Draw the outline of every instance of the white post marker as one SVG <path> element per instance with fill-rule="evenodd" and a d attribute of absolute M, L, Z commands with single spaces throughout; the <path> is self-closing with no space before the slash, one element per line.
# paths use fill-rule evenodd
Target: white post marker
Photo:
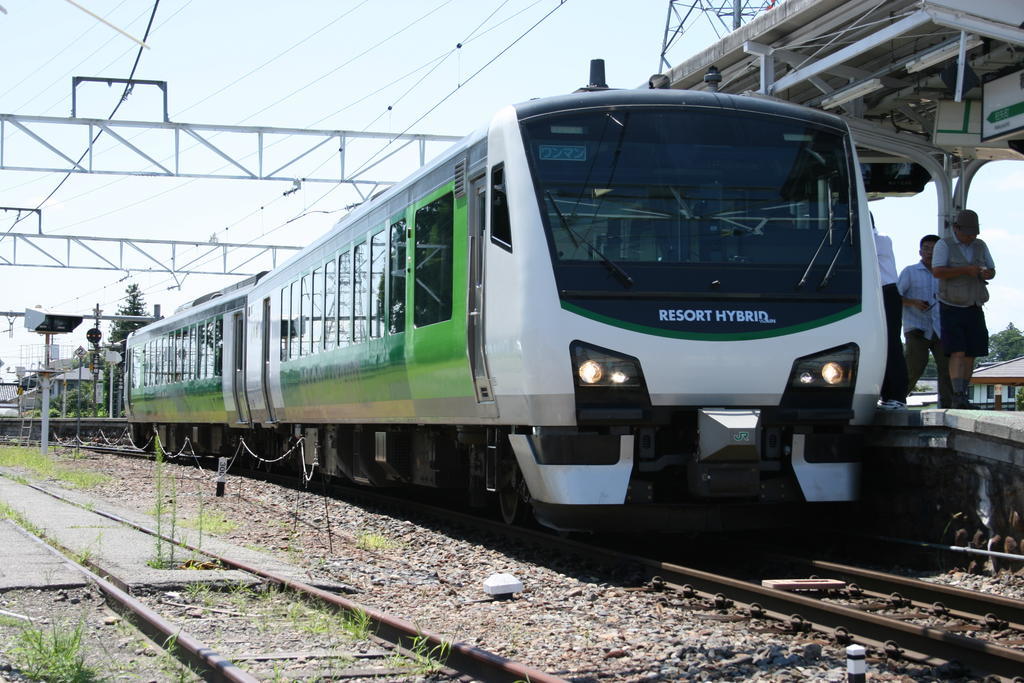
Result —
<path fill-rule="evenodd" d="M 497 600 L 512 598 L 515 593 L 523 591 L 523 584 L 512 575 L 504 573 L 499 573 L 490 575 L 484 582 L 484 592 Z"/>
<path fill-rule="evenodd" d="M 228 458 L 224 457 L 220 457 L 218 460 L 218 465 L 216 481 L 216 497 L 223 497 L 225 488 L 227 467 L 228 463 Z"/>
<path fill-rule="evenodd" d="M 864 683 L 866 680 L 866 648 L 860 645 L 851 645 L 846 648 L 847 662 L 847 679 L 848 683 Z"/>

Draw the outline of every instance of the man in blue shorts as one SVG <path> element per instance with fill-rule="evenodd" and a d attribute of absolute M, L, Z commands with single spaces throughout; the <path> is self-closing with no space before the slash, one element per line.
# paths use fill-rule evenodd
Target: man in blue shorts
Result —
<path fill-rule="evenodd" d="M 961 210 L 954 221 L 952 234 L 936 242 L 932 259 L 932 273 L 939 281 L 940 322 L 942 347 L 949 356 L 949 373 L 953 389 L 953 408 L 978 408 L 968 400 L 967 390 L 973 371 L 975 357 L 988 355 L 988 333 L 982 306 L 988 299 L 987 282 L 995 276 L 994 262 L 986 244 L 976 237 L 980 230 L 977 214 L 971 210 Z"/>

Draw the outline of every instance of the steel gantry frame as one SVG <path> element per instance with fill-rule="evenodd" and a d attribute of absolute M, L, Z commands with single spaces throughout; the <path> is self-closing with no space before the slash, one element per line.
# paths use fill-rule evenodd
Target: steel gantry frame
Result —
<path fill-rule="evenodd" d="M 0 236 L 7 246 L 0 254 L 0 266 L 38 267 L 136 272 L 161 272 L 169 274 L 206 274 L 246 276 L 254 274 L 258 271 L 250 266 L 261 257 L 270 256 L 270 268 L 278 266 L 279 252 L 293 252 L 302 248 L 297 246 L 211 242 L 193 242 L 169 240 L 13 233 Z M 32 254 L 40 254 L 47 259 L 40 263 L 18 262 L 18 256 L 27 250 Z M 141 256 L 144 266 L 131 265 L 125 256 Z M 181 253 L 186 249 L 195 253 Z"/>
<path fill-rule="evenodd" d="M 0 113 L 0 170 L 219 179 L 268 180 L 350 184 L 355 187 L 389 185 L 396 180 L 365 177 L 369 172 L 413 143 L 418 145 L 420 166 L 425 164 L 428 143 L 442 143 L 446 146 L 460 138 L 456 136 L 415 134 L 395 134 L 379 132 L 182 123 L 170 121 L 120 121 L 103 119 L 16 115 Z M 129 152 L 132 159 L 144 161 L 148 170 L 136 170 L 126 167 L 106 169 L 96 167 L 94 139 L 100 131 L 116 142 L 118 150 Z M 183 168 L 182 136 L 197 142 L 228 164 L 231 170 L 225 173 L 207 172 Z M 346 167 L 346 149 L 356 140 L 379 140 L 399 144 L 394 150 L 368 161 L 349 176 Z M 60 158 L 65 163 L 58 165 L 11 161 L 7 140 L 12 129 L 24 134 L 23 141 L 35 143 L 35 151 L 46 151 Z M 81 163 L 62 149 L 54 136 L 38 129 L 41 125 L 66 127 L 83 131 L 88 141 L 87 152 Z M 173 153 L 170 160 L 158 160 L 160 153 L 143 148 L 122 134 L 129 130 L 165 131 L 172 137 Z M 287 171 L 298 162 L 333 141 L 337 156 L 332 172 L 320 174 L 318 169 L 310 175 Z M 268 144 L 267 137 L 299 137 L 309 139 L 309 144 L 293 156 L 268 168 L 265 164 L 267 149 L 278 140 Z M 214 144 L 209 133 L 228 133 L 245 138 L 256 159 L 254 164 Z"/>
<path fill-rule="evenodd" d="M 669 0 L 668 9 L 658 68 L 659 72 L 672 67 L 667 57 L 668 52 L 692 26 L 696 21 L 703 17 L 707 19 L 718 38 L 736 29 L 762 11 L 772 8 L 777 0 Z"/>
<path fill-rule="evenodd" d="M 168 116 L 168 87 L 165 81 L 106 78 L 75 77 L 72 82 L 72 114 L 70 118 L 0 114 L 0 170 L 137 176 L 240 180 L 291 181 L 295 190 L 304 182 L 349 184 L 363 202 L 381 187 L 396 181 L 371 176 L 382 164 L 415 143 L 420 167 L 426 164 L 428 145 L 448 147 L 458 136 L 252 126 L 236 126 L 173 122 Z M 291 245 L 246 244 L 43 234 L 41 209 L 0 206 L 0 215 L 17 212 L 7 232 L 0 231 L 0 266 L 45 267 L 129 271 L 151 271 L 181 274 L 253 275 L 259 268 L 250 267 L 260 258 L 269 255 L 271 268 L 278 264 L 278 253 L 300 249 Z M 77 86 L 87 83 L 123 83 L 129 86 L 157 86 L 163 93 L 163 121 L 126 121 L 77 117 Z M 217 171 L 203 171 L 186 161 L 183 139 L 209 152 L 225 164 Z M 354 142 L 375 140 L 387 142 L 376 152 L 361 151 L 358 168 L 350 172 L 346 167 L 348 150 Z M 300 161 L 333 148 L 334 164 L 323 162 L 307 174 L 297 170 Z M 268 165 L 268 149 L 289 139 L 299 139 L 303 142 Z M 227 134 L 247 152 L 242 156 L 213 141 L 218 134 Z M 12 232 L 15 225 L 34 213 L 38 232 Z M 100 168 L 96 157 L 110 155 L 117 161 Z M 114 144 L 101 150 L 96 144 L 102 135 Z M 88 142 L 84 152 L 79 144 L 66 141 L 81 140 L 79 130 Z M 141 257 L 141 268 L 125 256 Z M 37 262 L 25 260 L 30 253 Z M 150 134 L 144 144 L 142 132 Z M 183 255 L 185 247 L 195 252 Z M 129 132 L 140 133 L 131 140 Z"/>

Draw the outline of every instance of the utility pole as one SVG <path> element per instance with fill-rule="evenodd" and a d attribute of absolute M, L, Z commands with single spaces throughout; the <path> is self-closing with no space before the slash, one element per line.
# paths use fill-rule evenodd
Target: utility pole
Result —
<path fill-rule="evenodd" d="M 91 393 L 92 413 L 93 417 L 98 417 L 98 406 L 97 393 L 99 369 L 100 365 L 99 350 L 99 345 L 101 337 L 99 327 L 102 314 L 99 303 L 97 303 L 93 311 L 94 317 L 94 327 L 87 332 L 87 340 L 92 343 L 92 348 L 90 352 L 90 362 L 93 378 Z"/>

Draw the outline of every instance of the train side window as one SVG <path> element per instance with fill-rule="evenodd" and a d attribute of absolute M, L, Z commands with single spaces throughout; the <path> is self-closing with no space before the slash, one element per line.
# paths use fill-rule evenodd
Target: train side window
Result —
<path fill-rule="evenodd" d="M 196 362 L 196 375 L 197 379 L 204 379 L 207 377 L 206 370 L 206 362 L 207 354 L 205 346 L 206 344 L 206 323 L 203 321 L 196 326 L 196 347 L 197 351 Z"/>
<path fill-rule="evenodd" d="M 325 265 L 324 310 L 324 349 L 329 350 L 336 346 L 337 338 L 337 261 L 333 259 Z"/>
<path fill-rule="evenodd" d="M 512 253 L 512 240 L 507 192 L 505 184 L 503 164 L 498 164 L 492 169 L 491 178 L 491 242 Z"/>
<path fill-rule="evenodd" d="M 223 341 L 223 318 L 219 317 L 215 319 L 214 328 L 214 376 L 219 377 L 222 375 Z"/>
<path fill-rule="evenodd" d="M 415 219 L 415 254 L 414 325 L 419 327 L 449 320 L 452 312 L 453 240 L 453 195 L 448 193 L 416 210 Z"/>
<path fill-rule="evenodd" d="M 356 245 L 354 252 L 353 307 L 353 343 L 359 343 L 367 337 L 367 302 L 369 278 L 369 269 L 368 246 L 366 242 Z"/>
<path fill-rule="evenodd" d="M 186 378 L 187 362 L 187 331 L 184 327 L 176 331 L 176 353 L 175 382 L 181 382 Z"/>
<path fill-rule="evenodd" d="M 299 357 L 299 322 L 301 318 L 300 283 L 296 281 L 291 283 L 290 290 L 289 343 L 289 358 L 292 359 Z"/>
<path fill-rule="evenodd" d="M 204 344 L 203 349 L 203 374 L 205 378 L 213 378 L 213 322 L 212 318 L 204 321 L 202 325 L 203 329 Z"/>
<path fill-rule="evenodd" d="M 191 374 L 190 370 L 191 362 L 191 328 L 187 327 L 180 330 L 181 351 L 180 356 L 179 375 L 179 380 L 184 381 L 191 379 Z"/>
<path fill-rule="evenodd" d="M 189 364 L 188 369 L 189 379 L 198 379 L 201 375 L 199 362 L 200 358 L 199 337 L 199 330 L 197 325 L 191 325 L 189 328 Z"/>
<path fill-rule="evenodd" d="M 189 370 L 190 358 L 189 329 L 187 327 L 179 330 L 179 352 L 178 381 L 184 381 L 190 379 Z"/>
<path fill-rule="evenodd" d="M 179 379 L 183 381 L 191 380 L 191 374 L 190 369 L 192 357 L 191 342 L 191 326 L 183 328 L 180 332 L 181 346 L 179 371 L 180 375 Z"/>
<path fill-rule="evenodd" d="M 289 318 L 290 314 L 290 301 L 289 288 L 286 286 L 281 288 L 280 295 L 279 326 L 280 328 L 280 361 L 288 361 Z"/>
<path fill-rule="evenodd" d="M 406 269 L 406 249 L 407 245 L 406 230 L 406 221 L 404 217 L 390 225 L 390 257 L 388 290 L 389 294 L 388 317 L 388 333 L 393 334 L 404 332 L 405 327 Z"/>
<path fill-rule="evenodd" d="M 170 341 L 171 359 L 171 370 L 170 383 L 180 382 L 181 378 L 181 369 L 183 364 L 181 356 L 182 343 L 181 342 L 181 329 L 172 332 Z"/>
<path fill-rule="evenodd" d="M 385 293 L 385 272 L 387 257 L 387 244 L 386 233 L 382 230 L 372 236 L 371 240 L 370 261 L 370 336 L 377 339 L 383 335 L 383 320 Z"/>
<path fill-rule="evenodd" d="M 307 355 L 310 353 L 310 347 L 312 312 L 311 279 L 311 274 L 308 273 L 301 278 L 301 318 L 299 326 L 299 330 L 300 356 Z"/>
<path fill-rule="evenodd" d="M 322 349 L 323 327 L 323 268 L 318 268 L 313 271 L 310 284 L 310 293 L 312 312 L 311 323 L 310 346 L 310 353 L 317 353 Z"/>
<path fill-rule="evenodd" d="M 197 326 L 191 325 L 187 328 L 188 352 L 188 363 L 186 367 L 186 379 L 192 380 L 197 377 L 197 370 L 198 366 L 197 361 L 198 356 L 197 333 Z"/>
<path fill-rule="evenodd" d="M 166 334 L 161 336 L 159 343 L 160 369 L 159 371 L 158 384 L 163 385 L 168 384 L 172 366 L 172 359 L 170 347 L 170 335 Z"/>
<path fill-rule="evenodd" d="M 166 341 L 167 345 L 167 363 L 168 365 L 165 380 L 165 384 L 171 384 L 177 381 L 178 353 L 178 344 L 179 340 L 177 330 L 170 332 Z"/>
<path fill-rule="evenodd" d="M 352 263 L 351 252 L 347 251 L 340 255 L 338 262 L 339 283 L 338 290 L 338 347 L 348 346 L 351 341 L 352 317 Z"/>

